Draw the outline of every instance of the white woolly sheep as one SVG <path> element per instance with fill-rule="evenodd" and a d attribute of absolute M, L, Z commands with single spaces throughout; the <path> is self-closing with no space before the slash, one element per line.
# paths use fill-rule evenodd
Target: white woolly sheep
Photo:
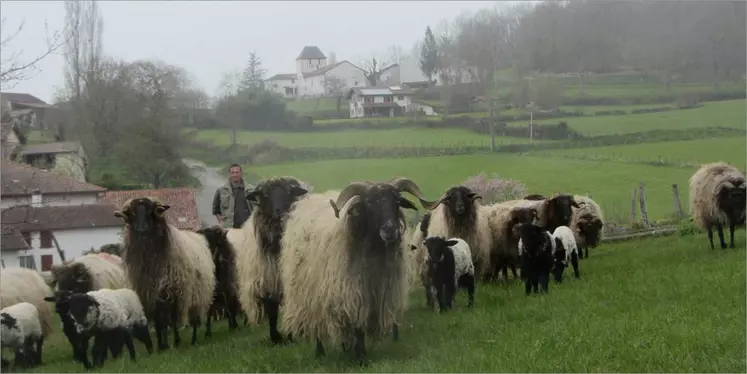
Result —
<path fill-rule="evenodd" d="M 562 282 L 562 275 L 564 270 L 568 265 L 569 260 L 574 270 L 574 278 L 580 278 L 578 261 L 579 257 L 579 250 L 576 243 L 573 231 L 568 226 L 558 226 L 552 234 L 552 236 L 554 241 L 553 256 L 555 260 L 554 271 L 554 277 L 557 282 Z"/>
<path fill-rule="evenodd" d="M 283 289 L 280 277 L 279 260 L 281 253 L 281 243 L 287 215 L 293 204 L 308 193 L 294 177 L 279 177 L 260 181 L 253 191 L 247 195 L 247 199 L 256 207 L 249 219 L 242 227 L 243 239 L 236 263 L 239 282 L 239 296 L 242 307 L 247 313 L 250 320 L 257 324 L 263 314 L 268 317 L 270 341 L 274 344 L 283 343 L 283 338 L 277 328 L 279 308 L 283 298 Z"/>
<path fill-rule="evenodd" d="M 690 213 L 695 224 L 702 229 L 707 230 L 711 248 L 714 249 L 713 238 L 713 228 L 716 228 L 722 249 L 726 248 L 723 231 L 724 225 L 729 225 L 730 233 L 730 247 L 735 249 L 734 236 L 735 226 L 745 224 L 745 210 L 747 191 L 747 186 L 744 175 L 737 168 L 722 162 L 717 162 L 704 165 L 694 173 L 689 182 L 690 190 Z"/>
<path fill-rule="evenodd" d="M 49 336 L 52 332 L 53 316 L 52 311 L 49 305 L 44 299 L 52 295 L 52 291 L 43 278 L 37 271 L 18 267 L 19 268 L 4 268 L 0 273 L 0 308 L 7 307 L 22 302 L 28 302 L 34 305 L 37 309 L 42 332 L 45 338 Z"/>
<path fill-rule="evenodd" d="M 404 214 L 399 208 L 416 209 L 401 193 L 408 192 L 417 197 L 423 207 L 431 203 L 424 200 L 417 185 L 407 178 L 395 178 L 387 183 L 355 182 L 348 185 L 338 194 L 334 191 L 321 194 L 312 194 L 297 202 L 289 214 L 283 236 L 280 267 L 284 296 L 284 311 L 282 317 L 282 328 L 296 336 L 316 339 L 316 355 L 321 356 L 325 354 L 322 341 L 342 342 L 344 347 L 354 342 L 354 353 L 361 364 L 366 363 L 365 335 L 378 340 L 392 327 L 394 340 L 398 340 L 398 323 L 406 307 L 409 286 L 405 254 L 408 246 L 403 237 L 405 230 Z M 339 219 L 329 221 L 330 204 Z"/>
<path fill-rule="evenodd" d="M 458 238 L 445 239 L 444 237 L 427 237 L 423 243 L 428 252 L 428 273 L 431 285 L 435 289 L 440 311 L 443 312 L 451 308 L 456 291 L 458 287 L 466 288 L 468 293 L 468 307 L 472 307 L 474 302 L 475 280 L 475 270 L 469 246 L 466 241 Z"/>
<path fill-rule="evenodd" d="M 604 217 L 601 207 L 593 200 L 589 196 L 574 195 L 574 199 L 580 208 L 573 208 L 573 215 L 570 227 L 574 233 L 575 239 L 579 249 L 578 258 L 588 257 L 589 253 L 588 251 L 589 247 L 594 248 L 598 245 L 603 238 Z"/>
<path fill-rule="evenodd" d="M 142 303 L 148 319 L 154 322 L 159 350 L 169 349 L 167 329 L 170 325 L 174 331 L 174 346 L 180 345 L 179 327 L 183 326 L 183 320 L 188 317 L 192 330 L 192 345 L 196 343 L 197 329 L 212 303 L 216 281 L 214 275 L 215 265 L 212 260 L 208 242 L 204 236 L 191 231 L 177 229 L 166 222 L 164 215 L 169 206 L 155 199 L 145 197 L 132 199 L 125 203 L 120 211 L 114 212 L 115 216 L 122 218 L 126 223 L 123 249 L 125 254 L 124 261 L 127 277 Z M 211 335 L 206 330 L 206 336 Z"/>
<path fill-rule="evenodd" d="M 26 366 L 35 365 L 40 365 L 42 360 L 42 347 L 44 338 L 37 308 L 33 304 L 26 302 L 21 302 L 0 310 L 0 335 L 3 348 L 14 348 L 16 351 L 16 365 Z"/>

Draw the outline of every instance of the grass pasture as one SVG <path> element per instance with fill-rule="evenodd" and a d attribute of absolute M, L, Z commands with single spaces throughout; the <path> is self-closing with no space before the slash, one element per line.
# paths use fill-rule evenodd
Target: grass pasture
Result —
<path fill-rule="evenodd" d="M 581 279 L 566 278 L 563 284 L 551 283 L 549 295 L 526 297 L 519 282 L 508 285 L 477 285 L 474 309 L 467 309 L 464 291 L 458 292 L 453 310 L 443 316 L 425 309 L 421 288 L 413 288 L 407 313 L 401 326 L 399 342 L 367 343 L 372 366 L 359 368 L 336 346 L 326 345 L 328 356 L 320 360 L 313 357 L 314 345 L 307 342 L 272 348 L 266 342 L 266 325 L 243 327 L 235 332 L 225 331 L 226 321 L 220 321 L 211 341 L 205 342 L 200 329 L 198 345 L 191 348 L 187 329 L 182 332 L 183 346 L 150 356 L 138 345 L 138 360 L 133 362 L 126 356 L 117 360 L 109 359 L 99 372 L 539 372 L 745 372 L 745 251 L 736 249 L 710 251 L 705 234 L 684 237 L 676 236 L 653 238 L 603 245 L 591 252 L 591 257 L 580 262 Z M 61 332 L 57 332 L 44 346 L 44 364 L 33 372 L 81 372 L 84 368 L 70 359 L 70 348 Z M 744 230 L 737 233 L 737 248 L 745 247 Z"/>
<path fill-rule="evenodd" d="M 649 217 L 654 220 L 669 218 L 673 212 L 671 185 L 676 182 L 680 187 L 683 209 L 688 210 L 687 192 L 688 181 L 695 169 L 654 166 L 626 163 L 613 163 L 606 161 L 592 161 L 528 156 L 479 154 L 475 155 L 389 159 L 359 159 L 335 160 L 251 167 L 247 165 L 246 170 L 262 177 L 277 175 L 291 175 L 312 184 L 317 191 L 341 188 L 352 180 L 387 180 L 395 176 L 408 176 L 418 183 L 427 198 L 434 199 L 439 196 L 448 188 L 484 171 L 489 174 L 496 173 L 502 178 L 519 180 L 527 186 L 527 193 L 550 194 L 557 191 L 584 194 L 588 192 L 605 210 L 606 219 L 620 223 L 627 223 L 629 219 L 631 191 L 642 181 L 646 182 L 647 202 Z"/>

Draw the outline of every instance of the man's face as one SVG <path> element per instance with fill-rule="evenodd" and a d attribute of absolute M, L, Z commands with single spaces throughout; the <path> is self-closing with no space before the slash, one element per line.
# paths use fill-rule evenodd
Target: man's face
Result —
<path fill-rule="evenodd" d="M 241 169 L 238 167 L 231 167 L 229 171 L 230 173 L 230 178 L 232 182 L 237 183 L 241 181 L 242 175 Z"/>

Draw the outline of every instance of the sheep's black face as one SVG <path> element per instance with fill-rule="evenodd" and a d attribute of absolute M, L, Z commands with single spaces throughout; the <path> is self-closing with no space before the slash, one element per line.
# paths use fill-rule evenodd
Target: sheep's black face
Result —
<path fill-rule="evenodd" d="M 17 321 L 18 320 L 10 315 L 11 314 L 5 313 L 0 313 L 0 325 L 7 329 L 14 329 L 12 328 L 18 329 Z"/>
<path fill-rule="evenodd" d="M 578 204 L 575 201 L 571 195 L 558 195 L 549 200 L 548 203 L 551 204 L 552 215 L 554 220 L 562 225 L 568 225 L 570 222 L 573 214 L 572 207 L 579 208 Z"/>
<path fill-rule="evenodd" d="M 247 201 L 257 206 L 264 216 L 277 220 L 281 219 L 287 214 L 290 209 L 292 204 L 309 191 L 301 187 L 299 182 L 294 179 L 288 178 L 279 178 L 260 183 L 255 190 L 246 195 Z"/>
<path fill-rule="evenodd" d="M 156 202 L 148 198 L 140 198 L 132 200 L 122 211 L 115 212 L 115 216 L 122 218 L 126 224 L 130 226 L 133 231 L 140 234 L 151 233 L 156 227 L 156 220 L 165 220 L 164 214 L 168 210 L 170 206 Z"/>
<path fill-rule="evenodd" d="M 587 246 L 593 247 L 597 245 L 599 241 L 601 231 L 603 227 L 603 222 L 599 218 L 589 215 L 585 215 L 579 218 L 578 225 L 579 232 L 584 238 Z"/>
<path fill-rule="evenodd" d="M 226 237 L 227 231 L 220 226 L 216 225 L 214 226 L 197 230 L 197 233 L 203 235 L 207 241 L 210 247 L 213 248 L 220 244 L 224 242 Z"/>
<path fill-rule="evenodd" d="M 747 185 L 743 182 L 739 181 L 729 186 L 724 186 L 719 192 L 717 200 L 719 206 L 727 215 L 733 221 L 738 224 L 744 223 L 745 215 L 745 207 L 747 204 Z"/>
<path fill-rule="evenodd" d="M 44 300 L 50 302 L 55 302 L 55 311 L 62 317 L 67 316 L 69 312 L 69 299 L 72 294 L 72 291 L 55 291 L 54 296 L 49 297 L 45 297 Z"/>
<path fill-rule="evenodd" d="M 457 186 L 449 189 L 441 200 L 442 203 L 446 204 L 452 216 L 458 218 L 466 217 L 473 209 L 473 201 L 480 197 L 468 188 L 463 186 Z"/>
<path fill-rule="evenodd" d="M 57 282 L 57 289 L 61 291 L 70 291 L 76 293 L 84 293 L 92 290 L 92 283 L 90 275 L 84 265 L 80 263 L 70 263 L 72 264 L 63 265 L 53 270 L 53 274 L 56 282 Z"/>
<path fill-rule="evenodd" d="M 364 236 L 374 235 L 379 237 L 385 244 L 390 245 L 401 241 L 404 228 L 404 217 L 399 208 L 413 209 L 417 210 L 415 206 L 408 200 L 402 196 L 396 188 L 387 184 L 373 185 L 365 194 L 361 195 L 359 200 L 352 204 L 347 211 L 347 218 L 356 233 L 368 233 Z"/>
<path fill-rule="evenodd" d="M 428 252 L 428 259 L 435 268 L 437 263 L 443 261 L 444 254 L 447 249 L 448 245 L 446 239 L 442 237 L 429 237 L 424 240 L 423 244 L 426 248 Z"/>
<path fill-rule="evenodd" d="M 544 229 L 542 227 L 532 224 L 520 224 L 518 229 L 522 243 L 523 243 L 524 251 L 523 255 L 531 257 L 537 256 L 542 251 L 546 249 L 548 239 Z"/>
<path fill-rule="evenodd" d="M 77 293 L 70 296 L 68 302 L 69 309 L 68 314 L 72 320 L 78 333 L 82 333 L 90 330 L 95 327 L 99 316 L 99 303 L 92 297 L 86 294 Z"/>

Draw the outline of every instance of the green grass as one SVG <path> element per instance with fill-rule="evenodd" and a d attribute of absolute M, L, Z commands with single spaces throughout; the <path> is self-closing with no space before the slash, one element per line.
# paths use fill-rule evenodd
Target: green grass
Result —
<path fill-rule="evenodd" d="M 505 372 L 745 372 L 745 251 L 732 249 L 711 251 L 704 233 L 696 236 L 670 236 L 603 245 L 592 251 L 591 257 L 580 262 L 581 279 L 568 278 L 561 284 L 551 283 L 548 295 L 524 297 L 522 285 L 517 282 L 507 285 L 478 285 L 472 310 L 465 308 L 466 295 L 460 290 L 451 313 L 441 315 L 425 309 L 421 288 L 413 288 L 408 311 L 401 325 L 399 342 L 366 343 L 372 366 L 361 368 L 353 365 L 351 359 L 336 346 L 327 345 L 328 356 L 322 359 L 313 358 L 313 344 L 305 342 L 271 348 L 266 342 L 266 326 L 246 328 L 233 332 L 225 331 L 225 321 L 218 322 L 219 330 L 208 343 L 204 341 L 201 329 L 197 346 L 191 348 L 187 329 L 182 332 L 183 345 L 177 349 L 148 356 L 138 346 L 138 360 L 132 363 L 128 357 L 107 361 L 99 372 Z M 58 331 L 44 346 L 44 365 L 35 372 L 80 372 L 84 368 L 70 359 L 70 347 Z M 745 248 L 744 231 L 737 234 L 737 248 Z"/>
<path fill-rule="evenodd" d="M 745 118 L 747 107 L 745 100 L 729 100 L 731 101 L 710 102 L 704 103 L 703 107 L 685 110 L 676 110 L 665 112 L 615 116 L 585 117 L 562 119 L 572 128 L 587 136 L 591 136 L 618 133 L 630 133 L 658 129 L 682 129 L 712 127 L 727 127 L 741 129 L 747 128 Z M 553 124 L 558 123 L 559 119 L 536 120 L 539 124 Z M 529 121 L 518 121 L 510 124 L 516 126 L 527 126 Z"/>
<path fill-rule="evenodd" d="M 344 147 L 450 147 L 460 145 L 468 145 L 489 147 L 491 137 L 462 129 L 441 129 L 411 128 L 384 130 L 351 130 L 345 131 L 305 133 L 257 132 L 243 131 L 238 133 L 238 142 L 245 145 L 255 144 L 267 139 L 277 142 L 282 146 L 294 148 L 313 147 L 329 148 Z M 204 130 L 197 133 L 197 140 L 207 141 L 220 145 L 230 145 L 230 130 Z M 496 145 L 507 144 L 526 143 L 529 139 L 506 137 L 496 137 Z"/>
<path fill-rule="evenodd" d="M 337 111 L 336 102 L 336 98 L 328 97 L 320 97 L 322 98 L 304 99 L 287 100 L 286 104 L 288 109 L 302 114 L 311 115 L 316 112 L 329 111 Z M 344 112 L 348 111 L 349 105 L 347 100 L 343 100 L 341 110 Z"/>
<path fill-rule="evenodd" d="M 498 174 L 501 178 L 521 180 L 527 187 L 527 193 L 551 194 L 556 191 L 583 194 L 588 193 L 603 207 L 607 219 L 625 224 L 629 220 L 631 191 L 642 181 L 646 181 L 647 204 L 649 217 L 654 220 L 669 218 L 673 212 L 671 186 L 674 182 L 680 186 L 683 209 L 688 210 L 687 193 L 688 179 L 696 169 L 654 166 L 626 163 L 614 163 L 602 161 L 571 160 L 501 154 L 495 155 L 481 154 L 477 155 L 391 159 L 368 159 L 336 160 L 254 167 L 247 167 L 248 171 L 263 177 L 282 175 L 291 175 L 311 183 L 317 191 L 341 188 L 352 180 L 387 180 L 395 176 L 408 176 L 418 183 L 428 198 L 433 199 L 439 196 L 448 188 L 482 172 Z"/>
<path fill-rule="evenodd" d="M 38 144 L 43 143 L 54 142 L 54 137 L 46 132 L 41 131 L 37 130 L 30 130 L 26 135 L 28 144 Z"/>
<path fill-rule="evenodd" d="M 720 138 L 640 144 L 620 146 L 614 146 L 560 150 L 543 152 L 541 154 L 550 156 L 565 155 L 588 158 L 593 158 L 597 157 L 615 160 L 643 161 L 662 160 L 673 162 L 704 163 L 719 161 L 727 162 L 745 171 L 745 160 L 747 156 L 747 139 L 742 137 L 734 138 Z"/>

